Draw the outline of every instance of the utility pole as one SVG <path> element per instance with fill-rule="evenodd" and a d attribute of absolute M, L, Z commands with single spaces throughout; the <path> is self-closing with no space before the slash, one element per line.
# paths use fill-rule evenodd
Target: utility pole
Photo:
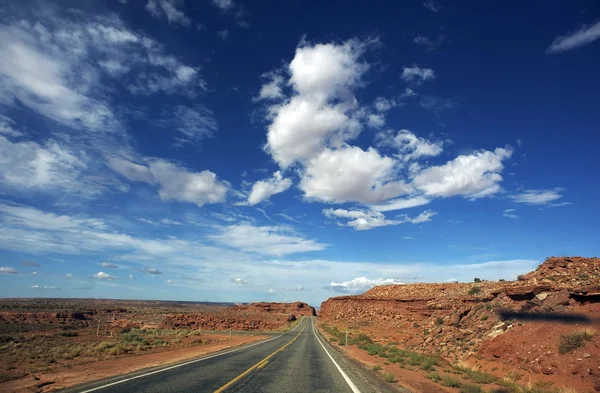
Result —
<path fill-rule="evenodd" d="M 99 336 L 100 324 L 100 320 L 98 321 L 97 330 L 97 336 Z"/>
<path fill-rule="evenodd" d="M 345 335 L 345 346 L 347 349 L 348 341 L 348 330 L 346 330 Z"/>
<path fill-rule="evenodd" d="M 229 332 L 229 346 L 231 346 L 231 334 L 232 330 L 230 325 Z"/>

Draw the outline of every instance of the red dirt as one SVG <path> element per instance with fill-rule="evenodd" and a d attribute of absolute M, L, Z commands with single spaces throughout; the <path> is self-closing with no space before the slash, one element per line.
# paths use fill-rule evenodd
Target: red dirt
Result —
<path fill-rule="evenodd" d="M 142 354 L 92 362 L 69 367 L 65 365 L 48 373 L 40 372 L 17 381 L 13 381 L 0 384 L 0 390 L 15 392 L 49 392 L 92 381 L 129 373 L 147 368 L 166 365 L 212 353 L 231 347 L 238 346 L 268 338 L 268 336 L 252 336 L 248 335 L 231 337 L 231 346 L 226 336 L 212 334 L 207 336 L 215 342 L 198 347 L 169 350 L 158 353 Z M 38 386 L 48 384 L 40 388 Z"/>
<path fill-rule="evenodd" d="M 507 372 L 516 370 L 524 375 L 523 380 L 547 380 L 586 392 L 600 390 L 600 330 L 595 322 L 596 333 L 582 347 L 563 355 L 557 353 L 561 334 L 581 331 L 585 326 L 560 324 L 555 322 L 538 322 L 501 320 L 497 313 L 499 309 L 533 313 L 562 312 L 583 314 L 595 318 L 600 316 L 600 258 L 565 257 L 548 259 L 534 271 L 521 277 L 519 281 L 442 284 L 423 284 L 393 285 L 376 287 L 361 295 L 330 298 L 321 305 L 320 315 L 327 324 L 352 331 L 365 333 L 380 343 L 397 342 L 400 347 L 437 355 L 452 362 L 463 360 L 489 370 L 494 367 L 503 369 L 495 372 L 500 376 Z M 479 293 L 473 293 L 473 287 L 479 288 Z"/>

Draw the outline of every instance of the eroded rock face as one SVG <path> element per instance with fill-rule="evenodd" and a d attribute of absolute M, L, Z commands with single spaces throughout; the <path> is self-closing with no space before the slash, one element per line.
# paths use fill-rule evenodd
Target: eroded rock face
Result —
<path fill-rule="evenodd" d="M 550 374 L 563 374 L 567 372 L 562 367 L 565 355 L 558 354 L 558 342 L 561 335 L 569 333 L 574 327 L 548 322 L 531 322 L 500 319 L 497 313 L 499 309 L 533 313 L 566 312 L 582 313 L 589 316 L 600 315 L 600 258 L 569 257 L 565 258 L 551 257 L 533 271 L 512 282 L 486 282 L 470 283 L 393 285 L 376 287 L 360 295 L 333 297 L 322 303 L 320 313 L 325 323 L 358 332 L 362 332 L 381 342 L 397 341 L 401 346 L 430 353 L 436 353 L 450 360 L 465 358 L 476 353 L 483 354 L 492 361 L 499 361 L 537 373 Z M 587 362 L 600 354 L 597 344 L 591 343 L 598 351 L 598 355 L 585 348 L 585 353 L 590 353 L 590 358 L 583 358 L 583 350 L 577 356 Z M 537 344 L 534 356 L 523 349 Z"/>

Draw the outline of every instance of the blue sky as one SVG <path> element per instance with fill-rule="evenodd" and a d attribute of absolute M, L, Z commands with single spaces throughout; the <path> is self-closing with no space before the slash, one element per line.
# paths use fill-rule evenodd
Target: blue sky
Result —
<path fill-rule="evenodd" d="M 598 93 L 600 86 L 600 10 L 596 1 L 549 1 L 513 4 L 482 2 L 417 1 L 396 3 L 372 1 L 348 7 L 346 2 L 278 2 L 133 0 L 74 2 L 3 2 L 0 34 L 0 297 L 93 297 L 216 301 L 303 300 L 316 304 L 333 295 L 361 292 L 376 284 L 510 278 L 533 269 L 550 255 L 599 255 L 598 166 Z"/>

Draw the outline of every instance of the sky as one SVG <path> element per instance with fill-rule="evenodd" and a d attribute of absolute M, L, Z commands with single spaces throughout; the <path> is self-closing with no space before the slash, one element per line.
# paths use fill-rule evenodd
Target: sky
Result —
<path fill-rule="evenodd" d="M 316 306 L 330 297 L 364 292 L 376 284 L 514 279 L 553 255 L 600 255 L 599 155 L 600 7 L 597 1 L 456 2 L 432 0 L 404 2 L 341 2 L 117 0 L 113 1 L 4 1 L 0 7 L 0 297 L 71 297 L 244 302 L 304 300 Z"/>

